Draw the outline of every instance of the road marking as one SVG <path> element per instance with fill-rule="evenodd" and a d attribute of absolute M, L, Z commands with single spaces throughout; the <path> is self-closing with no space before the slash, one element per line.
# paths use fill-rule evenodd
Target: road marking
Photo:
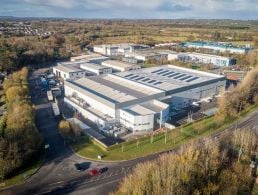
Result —
<path fill-rule="evenodd" d="M 60 181 L 58 182 L 53 183 L 49 184 L 48 185 L 50 186 L 62 183 L 64 183 L 64 181 Z"/>
<path fill-rule="evenodd" d="M 35 195 L 40 195 L 48 193 L 52 192 L 50 191 L 52 190 L 47 190 L 49 191 L 46 191 L 34 194 Z"/>

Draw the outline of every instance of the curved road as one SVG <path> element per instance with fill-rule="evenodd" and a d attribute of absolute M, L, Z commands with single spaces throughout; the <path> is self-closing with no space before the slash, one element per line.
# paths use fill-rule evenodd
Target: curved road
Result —
<path fill-rule="evenodd" d="M 141 162 L 157 158 L 161 153 L 151 155 L 137 159 L 123 162 L 105 163 L 93 161 L 88 161 L 75 155 L 64 142 L 64 141 L 58 132 L 58 119 L 54 118 L 50 104 L 40 102 L 42 103 L 36 103 L 36 123 L 38 128 L 44 137 L 45 141 L 50 145 L 50 149 L 46 153 L 46 157 L 44 165 L 39 169 L 37 173 L 21 184 L 13 186 L 7 189 L 15 194 L 27 195 L 30 194 L 85 194 L 89 195 L 94 194 L 99 194 L 104 195 L 114 190 L 125 175 L 129 173 L 135 165 Z M 94 167 L 102 167 L 107 166 L 108 170 L 102 174 L 97 176 L 91 177 L 87 175 L 87 171 L 77 171 L 74 166 L 74 163 L 82 163 L 86 169 Z M 237 123 L 239 128 L 247 126 L 258 128 L 258 111 L 255 111 Z M 205 139 L 209 139 L 209 141 L 216 141 L 222 135 L 229 131 L 234 131 L 236 124 L 224 131 Z M 37 102 L 40 98 L 36 97 L 33 102 Z M 178 149 L 174 149 L 166 152 L 174 152 Z"/>

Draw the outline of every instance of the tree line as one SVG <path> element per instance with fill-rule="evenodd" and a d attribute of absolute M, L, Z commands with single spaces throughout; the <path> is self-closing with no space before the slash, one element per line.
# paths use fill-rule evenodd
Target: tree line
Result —
<path fill-rule="evenodd" d="M 244 78 L 242 82 L 235 87 L 231 87 L 231 89 L 222 96 L 219 100 L 217 117 L 226 119 L 232 119 L 237 117 L 241 111 L 243 111 L 247 109 L 252 105 L 254 105 L 258 103 L 258 67 L 255 67 L 249 72 L 247 74 Z"/>
<path fill-rule="evenodd" d="M 4 38 L 0 39 L 0 71 L 6 71 L 7 73 L 11 73 L 20 69 L 25 66 L 35 64 L 39 65 L 67 58 L 71 55 L 65 46 L 65 40 L 63 36 L 58 34 L 55 34 L 48 38 L 36 37 L 37 36 L 29 37 L 30 38 L 20 37 Z M 37 65 L 33 65 L 34 68 L 37 68 Z"/>
<path fill-rule="evenodd" d="M 4 100 L 7 108 L 7 112 L 0 118 L 0 180 L 4 180 L 6 178 L 13 175 L 18 170 L 25 165 L 31 161 L 36 157 L 42 143 L 42 139 L 36 127 L 35 123 L 35 119 L 34 110 L 32 105 L 30 101 L 29 91 L 28 76 L 28 68 L 23 68 L 23 69 L 12 74 L 4 81 L 3 85 L 4 95 L 5 93 Z"/>
<path fill-rule="evenodd" d="M 127 175 L 119 186 L 117 191 L 110 194 L 114 195 L 139 195 L 150 194 L 154 195 L 167 194 L 192 194 L 196 195 L 205 194 L 251 194 L 254 183 L 253 170 L 250 166 L 250 160 L 253 160 L 252 153 L 257 150 L 258 131 L 252 131 L 248 129 L 244 129 L 242 130 L 236 130 L 234 134 L 226 136 L 220 143 L 204 141 L 194 142 L 182 147 L 180 150 L 175 153 L 162 155 L 156 160 L 138 164 L 131 174 Z M 241 147 L 241 154 L 239 157 L 239 149 Z"/>

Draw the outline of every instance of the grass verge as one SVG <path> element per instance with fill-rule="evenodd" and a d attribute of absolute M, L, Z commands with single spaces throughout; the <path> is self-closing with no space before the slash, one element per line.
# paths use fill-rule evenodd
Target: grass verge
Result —
<path fill-rule="evenodd" d="M 154 135 L 149 135 L 137 140 L 133 140 L 129 142 L 125 142 L 120 144 L 114 145 L 105 150 L 100 147 L 92 140 L 88 136 L 84 136 L 80 138 L 73 142 L 69 142 L 74 151 L 80 155 L 92 159 L 97 159 L 97 155 L 102 155 L 104 160 L 116 161 L 123 160 L 128 160 L 158 152 L 169 150 L 174 148 L 180 145 L 188 142 L 192 140 L 211 135 L 212 134 L 217 133 L 225 129 L 238 119 L 239 119 L 245 116 L 256 109 L 258 107 L 257 105 L 251 107 L 246 111 L 240 114 L 240 115 L 237 119 L 228 121 L 221 126 L 216 125 L 214 117 L 209 117 L 191 124 L 188 124 L 180 128 L 177 128 L 166 133 L 164 132 Z M 201 126 L 203 130 L 195 130 Z"/>

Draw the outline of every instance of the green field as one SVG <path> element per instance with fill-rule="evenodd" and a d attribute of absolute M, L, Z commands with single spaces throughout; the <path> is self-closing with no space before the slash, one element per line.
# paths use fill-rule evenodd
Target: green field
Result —
<path fill-rule="evenodd" d="M 149 135 L 136 141 L 136 140 L 115 145 L 110 147 L 106 150 L 101 147 L 96 143 L 91 140 L 86 136 L 81 138 L 75 142 L 71 142 L 71 145 L 75 152 L 82 156 L 93 159 L 97 159 L 97 155 L 104 155 L 103 160 L 127 160 L 147 155 L 157 152 L 174 148 L 181 144 L 188 142 L 193 139 L 200 137 L 205 136 L 218 131 L 221 130 L 216 128 L 213 117 L 210 117 L 196 123 L 205 123 L 206 129 L 200 132 L 198 132 L 194 129 L 192 124 L 187 125 L 182 128 L 178 128 L 167 132 L 167 133 L 163 132 L 153 136 L 153 138 Z M 165 133 L 166 135 L 166 144 L 165 141 Z"/>

